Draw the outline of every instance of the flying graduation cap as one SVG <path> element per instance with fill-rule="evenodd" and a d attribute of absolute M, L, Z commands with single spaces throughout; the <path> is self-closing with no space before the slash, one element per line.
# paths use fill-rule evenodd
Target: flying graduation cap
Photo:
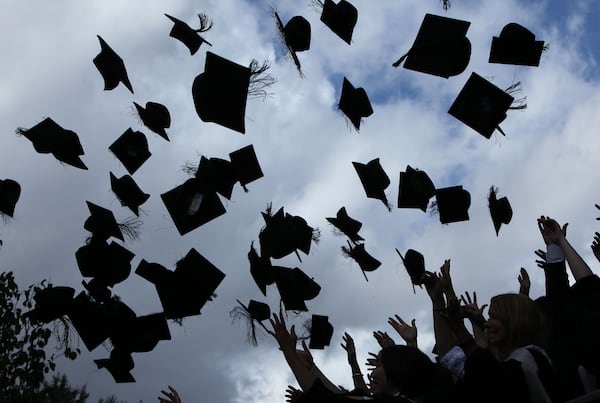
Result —
<path fill-rule="evenodd" d="M 375 270 L 381 266 L 381 262 L 375 258 L 366 251 L 364 243 L 353 245 L 348 241 L 348 247 L 344 246 L 342 248 L 343 253 L 348 257 L 352 258 L 359 266 L 366 280 L 368 281 L 366 274 L 366 272 L 370 272 Z"/>
<path fill-rule="evenodd" d="M 275 281 L 274 274 L 274 270 L 268 257 L 263 257 L 259 256 L 252 243 L 247 256 L 250 264 L 250 273 L 256 284 L 264 296 L 266 296 L 266 287 L 274 283 Z"/>
<path fill-rule="evenodd" d="M 57 287 L 50 285 L 47 287 L 41 289 L 34 294 L 33 298 L 35 302 L 35 308 L 23 315 L 29 318 L 44 323 L 48 323 L 64 316 L 68 313 L 71 308 L 75 291 L 72 287 L 57 286 Z"/>
<path fill-rule="evenodd" d="M 124 241 L 123 235 L 120 226 L 111 210 L 105 208 L 88 201 L 86 201 L 90 214 L 84 223 L 84 229 L 92 233 L 97 238 L 106 240 L 111 237 L 114 237 L 122 241 Z"/>
<path fill-rule="evenodd" d="M 154 102 L 147 102 L 144 108 L 135 102 L 134 105 L 143 124 L 152 131 L 156 133 L 169 142 L 169 139 L 165 129 L 170 127 L 171 119 L 168 109 L 162 104 Z"/>
<path fill-rule="evenodd" d="M 14 212 L 15 208 L 20 196 L 21 190 L 19 183 L 14 180 L 10 179 L 0 180 L 0 215 L 4 215 L 9 217 L 13 217 Z"/>
<path fill-rule="evenodd" d="M 545 49 L 544 45 L 544 41 L 538 41 L 533 33 L 523 26 L 516 23 L 509 23 L 503 27 L 499 37 L 493 37 L 489 57 L 489 63 L 496 63 L 529 66 L 539 66 L 541 55 Z"/>
<path fill-rule="evenodd" d="M 435 193 L 435 186 L 429 177 L 426 172 L 413 168 L 407 165 L 405 172 L 400 172 L 398 202 L 398 208 L 419 208 L 425 213 L 430 199 Z"/>
<path fill-rule="evenodd" d="M 352 218 L 348 215 L 345 207 L 341 207 L 336 214 L 336 217 L 327 217 L 326 220 L 332 224 L 336 228 L 348 237 L 351 241 L 356 243 L 365 240 L 358 233 L 362 226 L 362 223 Z"/>
<path fill-rule="evenodd" d="M 351 3 L 345 0 L 340 0 L 337 4 L 331 0 L 317 0 L 316 5 L 322 7 L 320 19 L 326 26 L 349 45 L 351 45 L 352 35 L 358 19 L 358 11 Z"/>
<path fill-rule="evenodd" d="M 241 148 L 230 153 L 229 154 L 231 165 L 235 173 L 236 178 L 244 190 L 247 191 L 246 185 L 254 181 L 263 177 L 264 175 L 256 155 L 253 145 L 249 145 Z"/>
<path fill-rule="evenodd" d="M 97 286 L 111 287 L 127 279 L 131 271 L 131 260 L 136 255 L 124 247 L 114 242 L 109 243 L 105 240 L 97 237 L 92 237 L 87 244 L 79 248 L 75 255 L 80 272 L 83 277 L 93 277 L 96 281 Z"/>
<path fill-rule="evenodd" d="M 308 311 L 305 301 L 314 299 L 320 293 L 321 287 L 310 277 L 299 268 L 276 267 L 273 270 L 275 281 L 280 294 L 281 300 L 286 310 L 291 311 Z"/>
<path fill-rule="evenodd" d="M 97 34 L 101 47 L 101 51 L 93 60 L 93 62 L 102 76 L 105 84 L 104 90 L 111 90 L 117 87 L 119 83 L 123 83 L 133 95 L 134 91 L 128 77 L 125 65 L 121 57 Z"/>
<path fill-rule="evenodd" d="M 513 213 L 512 208 L 509 201 L 508 201 L 507 197 L 497 198 L 497 188 L 491 186 L 488 197 L 488 205 L 489 209 L 497 236 L 498 236 L 500 228 L 502 224 L 509 224 L 512 218 Z"/>
<path fill-rule="evenodd" d="M 17 134 L 22 135 L 31 141 L 35 150 L 39 153 L 51 153 L 57 160 L 81 169 L 87 170 L 86 164 L 79 157 L 85 153 L 78 136 L 74 131 L 63 128 L 50 118 L 45 118 L 43 121 L 29 129 L 19 128 L 16 130 Z"/>
<path fill-rule="evenodd" d="M 414 286 L 417 285 L 421 287 L 423 283 L 423 277 L 426 272 L 425 269 L 424 257 L 421 253 L 417 251 L 412 249 L 408 249 L 404 256 L 400 253 L 397 247 L 395 250 L 400 257 L 410 277 L 413 287 L 413 292 L 415 292 Z"/>
<path fill-rule="evenodd" d="M 430 14 L 426 14 L 412 46 L 409 51 L 392 65 L 397 68 L 404 61 L 403 68 L 446 78 L 460 74 L 465 70 L 469 62 L 471 53 L 471 44 L 466 34 L 471 22 L 469 22 Z"/>
<path fill-rule="evenodd" d="M 435 190 L 436 204 L 439 215 L 440 223 L 445 224 L 469 220 L 468 210 L 470 206 L 471 200 L 470 193 L 461 186 L 455 186 Z"/>
<path fill-rule="evenodd" d="M 200 34 L 209 30 L 212 28 L 212 23 L 205 14 L 198 14 L 200 22 L 200 28 L 196 30 L 192 28 L 184 22 L 167 14 L 164 15 L 174 23 L 169 35 L 184 44 L 189 50 L 191 55 L 195 54 L 203 43 L 207 43 L 210 47 L 212 44 L 205 40 Z"/>
<path fill-rule="evenodd" d="M 98 369 L 102 369 L 103 368 L 109 371 L 116 383 L 132 383 L 136 380 L 130 372 L 134 367 L 134 363 L 130 352 L 125 351 L 115 348 L 113 348 L 108 359 L 98 359 L 94 361 Z"/>
<path fill-rule="evenodd" d="M 129 127 L 109 148 L 112 153 L 117 157 L 132 176 L 151 155 L 146 137 L 141 131 L 134 131 Z"/>
<path fill-rule="evenodd" d="M 360 124 L 362 119 L 372 115 L 373 111 L 370 101 L 366 92 L 362 87 L 356 88 L 352 85 L 346 77 L 344 77 L 343 84 L 338 107 L 350 121 L 357 131 L 360 129 Z"/>
<path fill-rule="evenodd" d="M 255 346 L 257 345 L 256 330 L 255 322 L 258 323 L 265 331 L 269 331 L 262 322 L 270 318 L 271 312 L 269 305 L 265 303 L 253 300 L 250 300 L 247 306 L 237 299 L 236 300 L 239 305 L 230 311 L 230 316 L 233 321 L 243 320 L 247 323 L 248 329 L 247 339 L 251 344 Z"/>
<path fill-rule="evenodd" d="M 303 16 L 294 16 L 284 25 L 276 11 L 273 11 L 273 15 L 282 40 L 298 71 L 301 77 L 303 76 L 301 69 L 301 65 L 296 53 L 309 50 L 311 38 L 311 27 L 309 22 Z"/>
<path fill-rule="evenodd" d="M 111 189 L 120 201 L 122 205 L 127 207 L 137 216 L 139 216 L 139 207 L 147 201 L 150 196 L 149 194 L 143 192 L 139 187 L 133 178 L 129 175 L 125 175 L 118 179 L 111 171 L 110 173 Z"/>
<path fill-rule="evenodd" d="M 391 207 L 388 202 L 387 198 L 385 194 L 385 190 L 390 184 L 390 180 L 380 163 L 379 158 L 376 158 L 365 164 L 357 162 L 352 162 L 362 184 L 368 198 L 374 198 L 382 201 L 387 208 L 391 211 Z"/>
<path fill-rule="evenodd" d="M 73 326 L 86 347 L 88 351 L 92 351 L 108 338 L 109 334 L 109 318 L 106 310 L 100 302 L 93 301 L 85 292 L 82 292 L 73 299 L 72 305 L 67 315 Z"/>
<path fill-rule="evenodd" d="M 310 336 L 309 348 L 314 349 L 324 349 L 325 346 L 329 346 L 334 330 L 333 325 L 329 321 L 327 316 L 313 314 L 311 319 Z"/>

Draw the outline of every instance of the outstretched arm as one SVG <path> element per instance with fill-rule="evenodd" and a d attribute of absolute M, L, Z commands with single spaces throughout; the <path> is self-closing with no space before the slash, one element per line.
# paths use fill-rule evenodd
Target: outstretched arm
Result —
<path fill-rule="evenodd" d="M 348 362 L 351 368 L 352 372 L 352 376 L 354 387 L 357 389 L 361 389 L 368 392 L 368 388 L 364 380 L 364 378 L 359 365 L 357 359 L 354 341 L 352 337 L 348 333 L 344 333 L 343 340 L 342 347 L 347 353 Z"/>

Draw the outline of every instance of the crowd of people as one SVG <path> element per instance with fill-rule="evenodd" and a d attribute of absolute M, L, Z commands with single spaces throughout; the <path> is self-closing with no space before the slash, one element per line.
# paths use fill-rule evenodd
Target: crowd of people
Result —
<path fill-rule="evenodd" d="M 387 321 L 407 344 L 398 346 L 386 332 L 374 331 L 374 336 L 381 348 L 377 354 L 369 353 L 367 360 L 369 374 L 365 377 L 360 368 L 353 338 L 346 332 L 341 345 L 346 352 L 353 382 L 352 391 L 336 385 L 323 374 L 314 361 L 307 345 L 302 340 L 300 349 L 294 325 L 288 328 L 283 313 L 272 315 L 269 332 L 277 342 L 298 384 L 287 388 L 285 398 L 290 403 L 350 402 L 357 400 L 369 400 L 375 402 L 531 402 L 535 403 L 558 402 L 587 402 L 600 401 L 599 379 L 600 369 L 600 279 L 567 240 L 567 224 L 562 226 L 553 218 L 542 216 L 536 221 L 547 250 L 536 250 L 538 265 L 545 274 L 545 295 L 534 300 L 529 297 L 530 280 L 526 269 L 521 269 L 519 276 L 519 293 L 495 295 L 488 304 L 479 306 L 476 293 L 455 294 L 450 271 L 450 260 L 446 260 L 438 273 L 425 272 L 421 280 L 431 300 L 435 339 L 434 360 L 418 348 L 415 320 L 409 324 L 396 315 Z M 174 388 L 170 387 L 158 399 L 163 403 L 180 403 L 181 399 Z M 596 258 L 600 261 L 600 233 L 596 233 L 591 248 Z M 568 268 L 575 282 L 569 285 Z"/>

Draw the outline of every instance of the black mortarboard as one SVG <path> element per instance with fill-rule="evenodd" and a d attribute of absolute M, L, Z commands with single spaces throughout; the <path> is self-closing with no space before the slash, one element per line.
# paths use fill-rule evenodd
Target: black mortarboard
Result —
<path fill-rule="evenodd" d="M 236 300 L 240 306 L 233 309 L 230 313 L 230 315 L 233 321 L 237 321 L 244 318 L 248 326 L 248 339 L 253 345 L 257 345 L 256 335 L 255 320 L 263 329 L 267 330 L 267 329 L 262 322 L 270 318 L 271 312 L 269 305 L 265 303 L 253 300 L 250 300 L 247 306 L 240 301 Z"/>
<path fill-rule="evenodd" d="M 495 129 L 499 129 L 499 125 L 506 117 L 506 113 L 515 99 L 511 95 L 496 86 L 476 73 L 472 73 L 466 83 L 449 109 L 448 113 L 485 137 L 489 139 L 493 133 Z"/>
<path fill-rule="evenodd" d="M 124 239 L 120 227 L 113 214 L 112 211 L 88 201 L 86 201 L 88 208 L 90 212 L 90 216 L 86 220 L 84 224 L 84 229 L 85 229 L 93 234 L 97 237 L 103 239 L 107 239 L 112 236 L 123 241 Z"/>
<path fill-rule="evenodd" d="M 195 178 L 189 180 L 165 193 L 161 194 L 161 198 L 181 236 L 224 214 L 226 211 L 221 201 L 215 191 L 205 189 L 199 179 Z"/>
<path fill-rule="evenodd" d="M 95 301 L 102 302 L 108 301 L 112 296 L 112 292 L 106 283 L 93 278 L 87 282 L 84 280 L 82 280 L 82 284 L 88 293 Z"/>
<path fill-rule="evenodd" d="M 442 224 L 469 220 L 468 210 L 471 202 L 471 198 L 468 191 L 464 190 L 462 186 L 455 186 L 435 190 L 436 202 L 440 220 Z"/>
<path fill-rule="evenodd" d="M 320 20 L 337 35 L 348 44 L 351 44 L 353 31 L 358 19 L 358 11 L 352 4 L 345 0 L 340 0 L 337 4 L 330 0 L 324 0 Z"/>
<path fill-rule="evenodd" d="M 336 217 L 328 217 L 325 219 L 329 222 L 354 242 L 365 240 L 358 233 L 362 226 L 362 223 L 348 216 L 347 212 L 345 207 L 341 207 L 336 214 Z"/>
<path fill-rule="evenodd" d="M 212 24 L 205 15 L 201 14 L 198 15 L 200 19 L 200 29 L 196 30 L 192 28 L 184 22 L 167 14 L 164 15 L 174 23 L 169 35 L 183 43 L 189 50 L 192 56 L 194 55 L 200 47 L 202 43 L 207 43 L 210 47 L 212 44 L 207 41 L 197 33 L 208 31 L 212 26 Z"/>
<path fill-rule="evenodd" d="M 112 286 L 125 280 L 129 275 L 131 271 L 131 260 L 136 255 L 124 247 L 114 242 L 108 243 L 103 239 L 96 237 L 92 237 L 87 244 L 79 248 L 75 254 L 78 267 L 83 277 L 92 277 L 97 280 L 100 284 L 112 287 Z"/>
<path fill-rule="evenodd" d="M 30 129 L 17 128 L 17 133 L 22 135 L 32 142 L 36 151 L 40 153 L 52 153 L 57 160 L 81 169 L 87 169 L 86 165 L 82 161 L 79 156 L 84 155 L 84 151 L 77 135 L 74 131 L 63 128 L 50 118 L 47 118 Z"/>
<path fill-rule="evenodd" d="M 111 352 L 109 359 L 101 359 L 93 360 L 99 369 L 104 368 L 108 370 L 117 383 L 130 383 L 135 382 L 135 378 L 131 375 L 130 371 L 134 368 L 134 363 L 130 353 L 114 348 Z"/>
<path fill-rule="evenodd" d="M 101 47 L 101 51 L 93 60 L 93 61 L 103 78 L 105 85 L 104 90 L 111 90 L 117 87 L 120 82 L 124 84 L 132 94 L 134 92 L 131 84 L 128 78 L 126 68 L 124 62 L 114 50 L 97 34 Z"/>
<path fill-rule="evenodd" d="M 334 330 L 332 324 L 328 320 L 328 316 L 318 315 L 312 314 L 309 348 L 314 349 L 324 349 L 325 346 L 329 346 Z"/>
<path fill-rule="evenodd" d="M 128 207 L 137 216 L 139 216 L 139 207 L 147 201 L 150 196 L 149 194 L 143 192 L 139 187 L 133 178 L 129 175 L 125 175 L 118 179 L 111 171 L 110 176 L 111 188 L 112 190 L 120 201 L 122 205 Z"/>
<path fill-rule="evenodd" d="M 203 156 L 202 156 L 195 175 L 202 184 L 202 188 L 219 193 L 219 194 L 229 200 L 231 197 L 234 185 L 238 182 L 236 174 L 230 161 L 214 157 L 209 159 Z"/>
<path fill-rule="evenodd" d="M 512 64 L 516 65 L 535 66 L 539 66 L 541 55 L 544 49 L 544 41 L 536 41 L 533 33 L 526 28 L 516 23 L 509 23 L 503 27 L 499 37 L 493 37 L 492 42 L 489 59 L 490 63 Z"/>
<path fill-rule="evenodd" d="M 67 314 L 71 308 L 75 292 L 74 288 L 61 286 L 56 287 L 49 285 L 48 287 L 41 289 L 34 294 L 33 298 L 35 302 L 35 308 L 25 314 L 28 317 L 44 323 L 48 323 Z"/>
<path fill-rule="evenodd" d="M 366 193 L 367 197 L 381 200 L 388 208 L 388 210 L 391 210 L 384 190 L 390 185 L 390 180 L 380 163 L 379 158 L 376 158 L 365 164 L 357 162 L 352 162 Z"/>
<path fill-rule="evenodd" d="M 398 202 L 398 208 L 418 208 L 425 212 L 427 208 L 430 198 L 434 196 L 435 192 L 435 186 L 427 174 L 423 171 L 415 169 L 407 165 L 405 172 L 400 172 Z"/>
<path fill-rule="evenodd" d="M 408 249 L 404 256 L 396 249 L 396 251 L 400 257 L 410 277 L 414 289 L 414 285 L 419 285 L 419 286 L 423 284 L 423 276 L 425 273 L 425 268 L 424 257 L 421 253 L 417 251 L 412 249 Z"/>
<path fill-rule="evenodd" d="M 362 117 L 363 118 L 372 115 L 373 111 L 367 93 L 362 87 L 356 88 L 344 77 L 343 85 L 340 98 L 338 105 L 339 108 L 350 121 L 355 128 L 359 130 Z"/>
<path fill-rule="evenodd" d="M 158 134 L 166 140 L 170 141 L 165 130 L 165 129 L 170 127 L 171 119 L 168 109 L 162 104 L 154 102 L 146 102 L 145 108 L 135 102 L 133 103 L 143 124 L 152 131 Z"/>
<path fill-rule="evenodd" d="M 498 236 L 500 228 L 502 224 L 509 224 L 512 218 L 513 212 L 510 203 L 506 197 L 503 197 L 497 200 L 497 190 L 492 186 L 489 193 L 488 198 L 488 204 L 490 212 L 496 233 Z"/>
<path fill-rule="evenodd" d="M 171 337 L 166 317 L 164 313 L 157 313 L 138 317 L 126 317 L 111 329 L 111 340 L 114 347 L 130 352 L 148 352 L 154 349 L 160 340 L 171 340 Z"/>
<path fill-rule="evenodd" d="M 311 278 L 298 268 L 293 268 L 278 267 L 274 269 L 275 277 L 275 281 L 282 301 L 286 310 L 299 311 L 308 311 L 304 301 L 313 299 L 320 293 L 321 287 Z"/>
<path fill-rule="evenodd" d="M 368 281 L 368 279 L 365 272 L 370 272 L 375 270 L 381 266 L 381 262 L 368 253 L 365 248 L 365 244 L 361 244 L 353 245 L 348 242 L 348 247 L 342 247 L 342 251 L 349 257 L 353 259 L 360 267 L 366 280 Z"/>
<path fill-rule="evenodd" d="M 0 214 L 7 215 L 5 216 L 13 217 L 14 212 L 15 208 L 20 196 L 21 190 L 19 183 L 11 179 L 0 180 Z"/>
<path fill-rule="evenodd" d="M 310 246 L 312 241 L 318 242 L 318 236 L 313 227 L 309 226 L 304 218 L 285 213 L 282 206 L 275 214 L 271 215 L 270 211 L 262 214 L 265 221 L 265 226 L 260 232 L 259 237 L 261 252 L 261 256 L 271 258 L 279 259 L 293 252 L 300 250 L 308 255 L 310 251 Z"/>
<path fill-rule="evenodd" d="M 67 315 L 88 350 L 92 351 L 104 341 L 108 338 L 108 318 L 105 308 L 98 302 L 94 302 L 82 291 L 78 296 L 73 299 L 72 306 Z"/>
<path fill-rule="evenodd" d="M 309 50 L 311 38 L 311 27 L 309 22 L 303 16 L 294 16 L 284 26 L 279 16 L 276 12 L 273 12 L 278 30 L 286 47 L 300 74 L 302 75 L 300 62 L 296 54 L 298 52 Z"/>
<path fill-rule="evenodd" d="M 230 153 L 229 154 L 230 160 L 238 180 L 242 187 L 244 187 L 248 184 L 264 176 L 255 152 L 253 145 L 248 145 Z"/>
<path fill-rule="evenodd" d="M 137 170 L 151 155 L 146 137 L 141 131 L 134 131 L 129 127 L 109 148 L 113 153 L 125 167 L 132 176 Z"/>
<path fill-rule="evenodd" d="M 250 251 L 248 253 L 248 258 L 250 265 L 250 272 L 252 277 L 262 293 L 262 294 L 266 296 L 266 286 L 274 283 L 274 275 L 272 266 L 269 257 L 260 257 L 251 243 Z"/>
<path fill-rule="evenodd" d="M 214 292 L 226 275 L 192 248 L 184 258 L 177 262 L 175 271 L 171 272 L 160 265 L 149 263 L 143 259 L 136 270 L 136 274 L 155 284 L 164 311 L 168 319 L 179 318 L 200 314 L 201 309 L 207 301 L 211 299 Z"/>
<path fill-rule="evenodd" d="M 470 22 L 430 14 L 426 14 L 411 49 L 392 65 L 397 68 L 404 60 L 404 68 L 446 78 L 460 74 L 465 70 L 470 60 L 471 44 L 466 35 Z"/>
<path fill-rule="evenodd" d="M 197 76 L 193 82 L 192 93 L 196 111 L 201 120 L 205 122 L 213 122 L 241 133 L 245 134 L 245 112 L 251 73 L 251 69 L 232 62 L 211 52 L 206 52 L 205 71 Z"/>

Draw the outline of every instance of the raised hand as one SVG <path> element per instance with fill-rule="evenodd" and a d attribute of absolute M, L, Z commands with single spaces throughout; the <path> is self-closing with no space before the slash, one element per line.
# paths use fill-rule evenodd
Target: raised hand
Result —
<path fill-rule="evenodd" d="M 408 346 L 415 347 L 417 346 L 417 328 L 415 323 L 415 319 L 412 319 L 410 326 L 401 318 L 397 315 L 395 315 L 395 318 L 389 317 L 388 322 L 398 333 L 406 343 Z"/>
<path fill-rule="evenodd" d="M 537 260 L 535 261 L 538 267 L 542 269 L 544 269 L 546 264 L 547 257 L 546 256 L 546 252 L 540 249 L 539 249 L 534 252 L 536 256 L 538 256 L 540 260 Z"/>
<path fill-rule="evenodd" d="M 345 332 L 342 338 L 343 342 L 343 343 L 340 344 L 343 349 L 347 352 L 348 360 L 351 360 L 356 359 L 356 353 L 354 341 L 352 337 L 346 332 Z"/>
<path fill-rule="evenodd" d="M 286 400 L 286 402 L 291 403 L 297 402 L 300 398 L 302 395 L 302 391 L 290 385 L 288 385 L 285 396 Z"/>
<path fill-rule="evenodd" d="M 463 304 L 461 307 L 461 310 L 464 317 L 468 319 L 473 323 L 478 325 L 478 326 L 482 325 L 485 320 L 483 313 L 485 308 L 489 305 L 485 304 L 478 308 L 477 297 L 476 292 L 473 292 L 473 297 L 472 299 L 468 291 L 463 295 L 461 295 L 460 299 Z"/>
<path fill-rule="evenodd" d="M 297 336 L 295 332 L 295 327 L 293 324 L 288 332 L 282 311 L 279 315 L 273 313 L 273 318 L 269 320 L 273 329 L 272 331 L 268 330 L 267 329 L 268 333 L 274 337 L 278 343 L 282 351 L 295 351 L 297 342 Z"/>
<path fill-rule="evenodd" d="M 599 262 L 600 260 L 600 233 L 596 232 L 595 231 L 594 240 L 592 243 L 591 248 L 595 257 L 596 257 Z"/>
<path fill-rule="evenodd" d="M 546 245 L 553 244 L 558 244 L 560 240 L 566 238 L 567 229 L 568 223 L 565 223 L 561 228 L 556 220 L 546 216 L 540 216 L 537 221 L 539 230 Z"/>
<path fill-rule="evenodd" d="M 181 403 L 182 401 L 179 396 L 177 392 L 173 387 L 169 385 L 168 387 L 169 391 L 161 390 L 162 395 L 158 397 L 160 403 Z"/>
<path fill-rule="evenodd" d="M 374 331 L 373 334 L 374 337 L 380 346 L 383 348 L 391 346 L 394 346 L 395 344 L 394 340 L 385 332 L 379 331 Z"/>
<path fill-rule="evenodd" d="M 443 282 L 439 273 L 431 272 L 425 272 L 421 279 L 425 286 L 426 290 L 432 301 L 441 298 L 443 299 Z"/>
<path fill-rule="evenodd" d="M 522 267 L 521 266 L 520 273 L 518 276 L 518 280 L 520 285 L 519 293 L 526 296 L 529 296 L 529 294 L 531 283 L 527 271 Z"/>

